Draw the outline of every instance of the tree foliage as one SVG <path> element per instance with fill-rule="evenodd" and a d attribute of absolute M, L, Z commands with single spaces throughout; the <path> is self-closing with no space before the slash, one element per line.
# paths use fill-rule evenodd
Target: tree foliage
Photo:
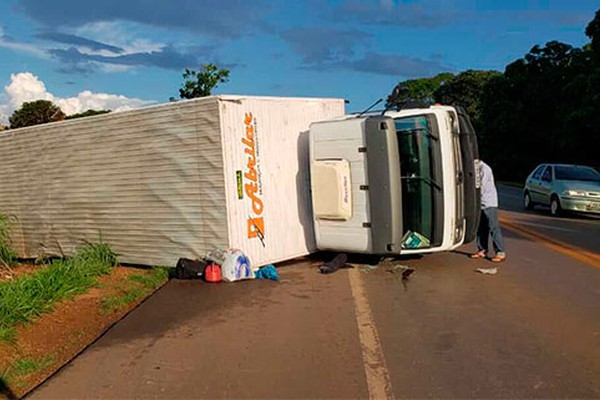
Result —
<path fill-rule="evenodd" d="M 213 89 L 215 89 L 220 83 L 224 83 L 228 81 L 230 72 L 228 69 L 223 69 L 219 68 L 214 64 L 208 64 L 203 66 L 201 71 L 198 72 L 187 68 L 182 74 L 184 82 L 179 90 L 179 95 L 181 99 L 189 99 L 201 97 L 210 96 Z"/>
<path fill-rule="evenodd" d="M 65 115 L 59 107 L 47 100 L 38 100 L 36 101 L 23 103 L 20 109 L 16 110 L 9 119 L 11 129 L 58 121 L 65 119 Z"/>
<path fill-rule="evenodd" d="M 407 89 L 407 95 L 410 99 L 428 104 L 432 104 L 434 101 L 434 93 L 443 85 L 454 77 L 454 74 L 448 72 L 444 72 L 430 78 L 422 78 L 407 80 L 400 82 L 400 85 Z M 386 108 L 390 104 L 386 103 Z"/>
<path fill-rule="evenodd" d="M 105 114 L 111 112 L 111 110 L 95 110 L 89 109 L 85 111 L 80 113 L 68 115 L 65 119 L 69 120 L 70 119 L 74 119 L 92 116 Z"/>
<path fill-rule="evenodd" d="M 487 84 L 492 80 L 502 75 L 497 71 L 489 71 L 467 70 L 457 75 L 446 81 L 436 89 L 433 96 L 436 102 L 451 105 L 457 105 L 463 107 L 469 116 L 476 130 L 480 128 L 482 123 L 481 121 L 480 100 L 486 89 Z"/>

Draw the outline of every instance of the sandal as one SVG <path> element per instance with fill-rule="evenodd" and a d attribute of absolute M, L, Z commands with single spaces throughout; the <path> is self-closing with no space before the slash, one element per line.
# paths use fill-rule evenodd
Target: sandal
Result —
<path fill-rule="evenodd" d="M 475 259 L 486 258 L 486 253 L 482 251 L 480 251 L 476 253 L 470 255 L 470 258 Z"/>
<path fill-rule="evenodd" d="M 498 263 L 502 262 L 506 260 L 506 256 L 502 255 L 496 255 L 490 260 L 493 262 Z"/>

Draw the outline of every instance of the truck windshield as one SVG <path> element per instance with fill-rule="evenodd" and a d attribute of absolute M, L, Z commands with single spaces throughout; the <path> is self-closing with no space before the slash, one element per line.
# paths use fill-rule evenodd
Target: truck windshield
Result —
<path fill-rule="evenodd" d="M 431 245 L 436 245 L 438 233 L 434 223 L 438 209 L 436 199 L 443 196 L 441 184 L 437 179 L 435 154 L 439 151 L 439 139 L 437 135 L 437 126 L 433 127 L 436 121 L 424 115 L 396 118 L 395 125 L 397 133 L 401 168 L 402 188 L 403 228 L 404 234 L 410 231 L 423 235 L 429 240 Z"/>

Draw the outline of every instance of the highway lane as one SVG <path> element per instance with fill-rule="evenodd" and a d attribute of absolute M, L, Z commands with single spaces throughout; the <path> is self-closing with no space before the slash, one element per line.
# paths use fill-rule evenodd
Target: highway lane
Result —
<path fill-rule="evenodd" d="M 173 280 L 30 396 L 36 398 L 471 398 L 600 398 L 600 269 L 574 257 L 572 253 L 554 250 L 538 237 L 520 234 L 509 228 L 504 231 L 510 258 L 499 266 L 485 260 L 472 260 L 467 256 L 476 249 L 471 243 L 456 251 L 413 258 L 387 259 L 369 266 L 363 257 L 351 256 L 355 268 L 340 270 L 330 275 L 319 275 L 317 267 L 331 256 L 323 255 L 278 266 L 281 282 L 253 281 L 217 285 Z M 570 245 L 597 251 L 598 220 L 574 217 L 555 219 L 538 212 L 524 212 L 519 209 L 519 189 L 500 187 L 500 201 L 504 217 L 531 231 L 547 234 Z M 402 265 L 416 270 L 407 280 L 401 277 Z M 475 269 L 498 267 L 495 275 L 480 274 Z"/>
<path fill-rule="evenodd" d="M 499 207 L 503 212 L 504 216 L 513 220 L 525 228 L 557 239 L 564 242 L 584 249 L 593 253 L 600 254 L 600 216 L 579 214 L 569 214 L 560 218 L 550 216 L 548 207 L 536 206 L 535 210 L 529 211 L 525 210 L 523 206 L 522 195 L 522 189 L 505 185 L 498 185 Z"/>

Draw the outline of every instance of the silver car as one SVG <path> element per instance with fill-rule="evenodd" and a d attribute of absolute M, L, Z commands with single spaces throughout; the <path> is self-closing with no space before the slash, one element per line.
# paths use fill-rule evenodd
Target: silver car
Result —
<path fill-rule="evenodd" d="M 527 178 L 523 193 L 524 208 L 531 210 L 536 205 L 545 205 L 550 207 L 550 213 L 555 216 L 560 215 L 563 211 L 567 211 L 600 214 L 600 174 L 593 167 L 563 164 L 542 164 L 535 168 L 533 172 Z"/>

